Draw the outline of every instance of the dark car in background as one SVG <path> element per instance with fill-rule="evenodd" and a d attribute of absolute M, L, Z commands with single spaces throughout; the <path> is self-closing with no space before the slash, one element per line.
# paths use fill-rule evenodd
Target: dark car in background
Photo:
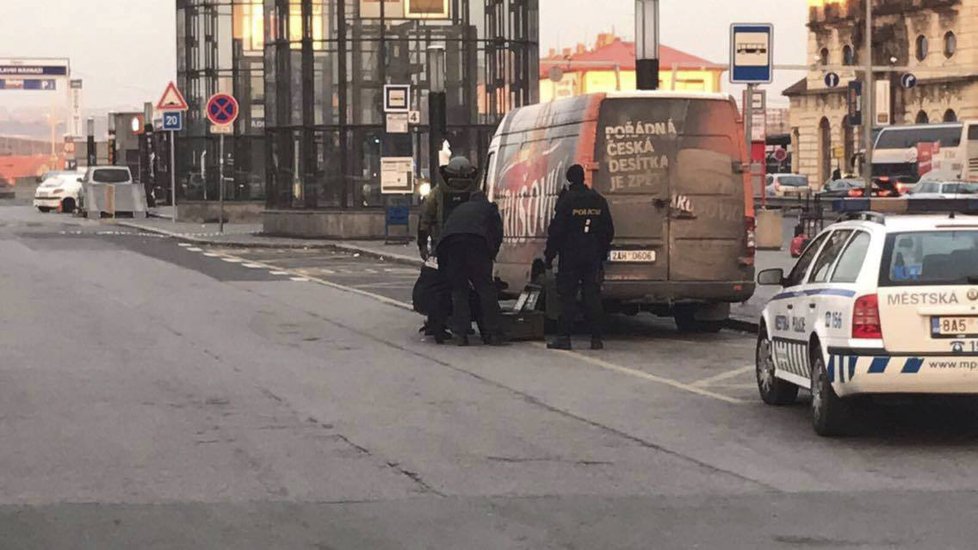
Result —
<path fill-rule="evenodd" d="M 15 197 L 15 188 L 13 183 L 2 176 L 0 176 L 0 199 L 10 199 Z"/>

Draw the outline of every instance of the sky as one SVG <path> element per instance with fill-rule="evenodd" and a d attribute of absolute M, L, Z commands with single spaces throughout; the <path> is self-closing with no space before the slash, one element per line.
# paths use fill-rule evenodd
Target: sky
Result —
<path fill-rule="evenodd" d="M 175 77 L 175 0 L 0 0 L 0 58 L 19 57 L 70 57 L 73 77 L 85 79 L 85 109 L 95 111 L 118 110 L 140 107 L 144 101 L 156 101 L 168 82 Z M 661 0 L 661 35 L 662 43 L 723 64 L 728 58 L 729 27 L 732 22 L 772 22 L 776 30 L 774 50 L 777 63 L 804 64 L 806 43 L 805 24 L 807 9 L 805 0 Z M 552 47 L 569 47 L 579 42 L 592 43 L 599 32 L 615 31 L 630 40 L 634 33 L 634 0 L 540 0 L 541 18 L 541 53 Z M 0 91 L 0 113 L 18 110 L 22 106 L 45 107 L 52 101 L 44 92 Z M 770 87 L 772 99 L 803 75 L 783 72 Z"/>

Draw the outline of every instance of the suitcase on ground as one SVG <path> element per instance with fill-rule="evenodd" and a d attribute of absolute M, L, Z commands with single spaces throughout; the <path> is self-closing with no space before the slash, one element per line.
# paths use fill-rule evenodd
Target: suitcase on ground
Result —
<path fill-rule="evenodd" d="M 512 310 L 503 311 L 502 321 L 503 325 L 502 330 L 510 341 L 543 341 L 545 337 L 545 322 L 546 314 L 542 311 L 538 311 L 537 307 L 542 291 L 540 286 L 531 284 L 526 287 Z"/>

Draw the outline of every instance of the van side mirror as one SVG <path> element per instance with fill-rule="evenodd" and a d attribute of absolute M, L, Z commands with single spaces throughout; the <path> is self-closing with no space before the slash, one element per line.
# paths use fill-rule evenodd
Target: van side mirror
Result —
<path fill-rule="evenodd" d="M 783 286 L 785 278 L 784 270 L 779 268 L 777 269 L 769 269 L 761 271 L 758 275 L 757 280 L 759 285 L 766 286 Z"/>

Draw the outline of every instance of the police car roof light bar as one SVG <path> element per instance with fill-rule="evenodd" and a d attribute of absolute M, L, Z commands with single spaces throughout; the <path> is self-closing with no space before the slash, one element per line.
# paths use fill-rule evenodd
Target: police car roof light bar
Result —
<path fill-rule="evenodd" d="M 877 213 L 882 216 L 889 214 L 902 214 L 906 215 L 921 214 L 950 214 L 959 213 L 977 215 L 978 211 L 978 198 L 930 199 L 884 198 L 864 199 L 838 199 L 833 202 L 832 211 L 843 215 L 870 212 Z"/>

